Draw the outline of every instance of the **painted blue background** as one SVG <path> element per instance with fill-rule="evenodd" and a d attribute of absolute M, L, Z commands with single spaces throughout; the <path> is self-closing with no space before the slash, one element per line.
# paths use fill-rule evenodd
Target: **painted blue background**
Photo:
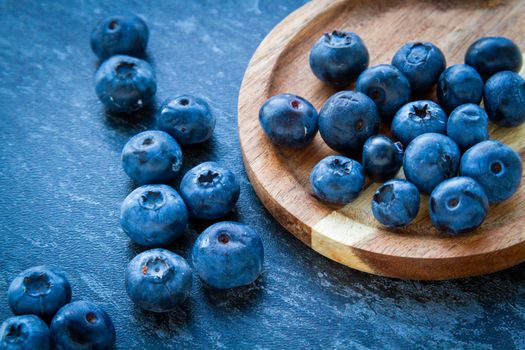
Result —
<path fill-rule="evenodd" d="M 116 325 L 119 349 L 166 348 L 282 348 L 421 349 L 425 348 L 484 349 L 525 349 L 525 265 L 489 276 L 444 282 L 401 281 L 367 275 L 336 264 L 314 253 L 279 226 L 263 207 L 249 184 L 242 165 L 236 126 L 237 97 L 245 68 L 258 43 L 282 19 L 304 1 L 106 1 L 38 1 L 0 0 L 0 292 L 0 320 L 11 316 L 4 294 L 10 281 L 19 271 L 36 264 L 53 264 L 65 269 L 73 285 L 74 299 L 89 299 L 99 303 L 107 310 Z M 145 18 L 151 30 L 149 54 L 158 76 L 157 104 L 169 95 L 183 93 L 199 94 L 209 100 L 217 112 L 218 124 L 213 139 L 203 146 L 185 147 L 184 171 L 205 160 L 215 160 L 234 169 L 241 179 L 242 192 L 236 211 L 230 218 L 253 225 L 262 234 L 266 251 L 265 275 L 252 287 L 226 292 L 207 291 L 196 278 L 192 296 L 180 310 L 164 315 L 143 312 L 133 307 L 124 291 L 123 272 L 128 261 L 143 249 L 131 243 L 118 225 L 119 204 L 134 187 L 121 169 L 119 157 L 121 148 L 129 137 L 149 127 L 151 111 L 145 111 L 128 120 L 106 114 L 95 96 L 92 79 L 98 63 L 89 47 L 89 32 L 101 17 L 121 9 L 132 10 Z M 180 242 L 170 248 L 187 258 L 193 241 L 205 225 L 196 222 Z"/>

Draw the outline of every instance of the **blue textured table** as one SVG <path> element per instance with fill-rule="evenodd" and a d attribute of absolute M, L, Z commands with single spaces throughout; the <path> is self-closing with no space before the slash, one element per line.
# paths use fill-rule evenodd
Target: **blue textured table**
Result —
<path fill-rule="evenodd" d="M 193 3 L 182 1 L 108 1 L 104 6 L 93 0 L 40 2 L 0 0 L 0 177 L 0 321 L 11 315 L 4 294 L 11 279 L 20 271 L 35 264 L 50 264 L 62 267 L 69 275 L 75 299 L 89 299 L 101 304 L 111 316 L 116 326 L 119 349 L 168 348 L 287 348 L 416 349 L 420 348 L 525 349 L 525 264 L 491 276 L 444 282 L 421 282 L 393 280 L 364 274 L 334 263 L 316 254 L 282 229 L 261 205 L 249 183 L 243 168 L 237 135 L 236 116 L 237 96 L 245 68 L 257 45 L 276 24 L 304 1 L 201 1 Z M 106 114 L 94 94 L 93 76 L 98 64 L 89 47 L 89 32 L 99 18 L 121 9 L 130 9 L 146 19 L 151 31 L 149 57 L 157 71 L 158 85 L 157 104 L 170 95 L 188 92 L 206 97 L 217 111 L 218 123 L 213 139 L 204 145 L 184 148 L 184 171 L 205 160 L 215 160 L 234 169 L 241 179 L 242 193 L 235 212 L 228 218 L 253 225 L 262 235 L 266 252 L 265 273 L 253 286 L 232 291 L 220 292 L 207 289 L 195 277 L 192 297 L 177 311 L 162 315 L 139 311 L 128 299 L 124 287 L 124 270 L 128 261 L 144 248 L 132 244 L 120 228 L 118 221 L 120 202 L 134 187 L 121 169 L 119 157 L 121 148 L 130 136 L 151 126 L 151 111 L 144 111 L 129 119 Z M 187 231 L 186 237 L 170 248 L 185 257 L 204 224 L 194 222 Z"/>

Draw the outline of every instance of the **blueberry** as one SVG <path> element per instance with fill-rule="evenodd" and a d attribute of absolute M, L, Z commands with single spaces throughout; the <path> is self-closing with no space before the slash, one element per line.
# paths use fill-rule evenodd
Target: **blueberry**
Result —
<path fill-rule="evenodd" d="M 342 156 L 328 156 L 316 164 L 311 173 L 310 178 L 310 182 L 315 195 L 320 199 L 330 203 L 341 204 L 346 204 L 357 198 L 364 185 L 364 175 L 363 168 L 359 162 Z"/>
<path fill-rule="evenodd" d="M 483 93 L 483 81 L 481 77 L 475 69 L 465 64 L 457 64 L 449 67 L 440 75 L 437 87 L 437 96 L 439 103 L 447 113 L 459 106 L 468 103 L 479 104 L 481 101 Z"/>
<path fill-rule="evenodd" d="M 477 144 L 465 152 L 461 160 L 460 175 L 470 177 L 477 181 L 484 189 L 490 203 L 497 203 L 505 200 L 509 198 L 518 190 L 522 175 L 522 163 L 520 157 L 516 152 L 506 145 L 498 141 L 488 140 Z"/>
<path fill-rule="evenodd" d="M 498 72 L 508 70 L 516 72 L 520 71 L 522 64 L 522 55 L 518 46 L 510 39 L 503 37 L 483 37 L 474 42 L 468 49 L 465 55 L 465 63 L 475 68 L 484 79 L 487 79 Z"/>
<path fill-rule="evenodd" d="M 18 315 L 31 314 L 38 316 L 48 322 L 62 306 L 70 302 L 71 298 L 71 287 L 64 273 L 58 268 L 46 266 L 36 266 L 25 270 L 15 277 L 11 283 L 7 292 L 8 302 L 14 314 Z"/>
<path fill-rule="evenodd" d="M 50 349 L 50 334 L 48 326 L 39 317 L 32 315 L 25 315 L 23 316 L 15 316 L 7 319 L 0 325 L 0 349 L 5 350 L 30 350 L 35 349 L 42 350 L 46 350 Z"/>
<path fill-rule="evenodd" d="M 399 179 L 394 179 L 384 183 L 375 192 L 371 202 L 372 212 L 377 221 L 383 225 L 389 227 L 395 227 L 406 226 L 414 220 L 418 213 L 420 205 L 420 195 L 419 191 L 415 185 L 405 180 Z"/>
<path fill-rule="evenodd" d="M 127 196 L 121 206 L 120 221 L 122 227 L 125 232 L 133 241 L 144 246 L 153 247 L 163 246 L 169 244 L 182 235 L 187 225 L 188 215 L 186 207 L 182 199 L 174 189 L 166 185 L 145 185 L 136 189 Z"/>
<path fill-rule="evenodd" d="M 279 146 L 294 148 L 302 148 L 308 145 L 314 138 L 318 130 L 318 114 L 314 106 L 309 102 L 303 98 L 292 94 L 280 94 L 271 97 L 264 103 L 259 112 L 259 121 L 265 133 L 272 143 Z"/>
<path fill-rule="evenodd" d="M 263 269 L 264 251 L 261 238 L 253 229 L 246 225 L 233 222 L 219 222 L 207 228 L 197 239 L 192 250 L 192 257 L 193 265 L 200 278 L 209 286 L 219 289 L 233 288 L 247 285 L 255 281 L 260 275 Z"/>
<path fill-rule="evenodd" d="M 145 184 L 169 182 L 177 175 L 181 167 L 183 158 L 181 149 L 177 142 L 168 134 L 162 131 L 150 130 L 139 133 L 132 137 L 123 148 L 121 157 L 124 170 L 128 176 L 140 185 Z"/>
<path fill-rule="evenodd" d="M 515 127 L 521 125 L 525 120 L 525 80 L 519 74 L 508 71 L 504 71 L 495 74 L 487 81 L 484 90 L 484 103 L 489 119 L 498 125 L 504 127 Z"/>
<path fill-rule="evenodd" d="M 421 100 L 408 103 L 401 108 L 395 115 L 391 126 L 394 136 L 406 146 L 416 137 L 425 133 L 437 133 L 446 134 L 447 115 L 439 105 L 432 101 L 428 100 Z"/>
<path fill-rule="evenodd" d="M 184 176 L 180 185 L 180 193 L 191 215 L 197 218 L 211 220 L 220 218 L 228 214 L 234 207 L 239 197 L 240 191 L 240 184 L 233 172 L 220 166 L 214 162 L 204 162 L 188 171 Z"/>
<path fill-rule="evenodd" d="M 395 177 L 401 167 L 403 158 L 403 145 L 399 142 L 393 142 L 391 139 L 384 135 L 376 135 L 369 138 L 365 143 L 363 149 L 362 161 L 365 174 L 371 178 L 375 182 L 384 182 L 389 179 Z"/>
<path fill-rule="evenodd" d="M 138 255 L 128 264 L 125 281 L 127 293 L 132 301 L 138 306 L 143 309 L 155 312 L 166 312 L 172 310 L 185 301 L 191 292 L 192 282 L 192 273 L 190 267 L 184 258 L 165 249 L 152 249 L 144 252 Z"/>
<path fill-rule="evenodd" d="M 201 98 L 188 95 L 181 95 L 176 97 L 165 100 L 156 114 L 156 124 L 159 129 L 169 133 L 182 145 L 201 143 L 207 140 L 211 137 L 216 124 L 216 119 L 207 102 Z"/>
<path fill-rule="evenodd" d="M 362 93 L 351 91 L 341 91 L 330 97 L 324 104 L 319 115 L 319 130 L 322 137 L 329 147 L 339 152 L 354 155 L 360 155 L 363 145 L 368 138 L 378 132 L 379 128 L 380 120 L 375 103 L 369 97 Z"/>
<path fill-rule="evenodd" d="M 156 92 L 156 78 L 153 70 L 149 63 L 143 60 L 128 56 L 118 55 L 110 58 L 101 65 L 98 69 L 95 76 L 95 85 L 96 93 L 101 102 L 111 111 L 125 113 L 134 112 L 151 103 Z"/>
<path fill-rule="evenodd" d="M 113 348 L 116 339 L 115 328 L 108 314 L 99 305 L 86 301 L 75 301 L 61 308 L 52 320 L 50 328 L 52 345 L 58 350 L 103 349 L 109 349 Z"/>
<path fill-rule="evenodd" d="M 311 50 L 309 58 L 309 63 L 312 70 L 316 77 L 325 83 L 340 88 L 350 85 L 359 75 L 363 71 L 368 67 L 369 61 L 369 53 L 364 43 L 358 35 L 352 32 L 334 31 L 331 33 L 326 33 L 316 42 Z"/>
<path fill-rule="evenodd" d="M 377 106 L 380 117 L 385 121 L 389 122 L 397 111 L 404 105 L 409 102 L 411 94 L 411 88 L 408 79 L 394 66 L 386 64 L 376 65 L 365 70 L 359 77 L 356 84 L 356 90 L 365 94 L 371 98 Z"/>
<path fill-rule="evenodd" d="M 119 54 L 134 56 L 140 56 L 144 54 L 148 42 L 149 32 L 147 25 L 139 16 L 131 13 L 125 13 L 110 16 L 99 22 L 92 32 L 90 42 L 92 50 L 100 60 L 104 60 L 111 56 Z"/>
<path fill-rule="evenodd" d="M 480 226 L 484 220 L 488 212 L 489 203 L 486 195 L 481 185 L 470 177 L 456 177 L 444 181 L 435 188 L 432 192 L 429 201 L 429 210 L 431 219 L 434 226 L 442 232 L 450 233 L 455 235 L 468 232 L 473 230 Z"/>
<path fill-rule="evenodd" d="M 436 84 L 441 73 L 445 70 L 446 62 L 444 55 L 438 47 L 429 42 L 410 42 L 401 47 L 395 54 L 392 60 L 392 65 L 398 68 L 407 78 L 410 82 L 412 93 L 423 93 L 429 90 Z"/>
<path fill-rule="evenodd" d="M 459 145 L 460 150 L 464 151 L 478 143 L 488 139 L 489 135 L 488 130 L 488 117 L 486 112 L 478 104 L 464 104 L 453 110 L 448 119 L 447 124 L 447 135 Z"/>
<path fill-rule="evenodd" d="M 459 165 L 460 157 L 460 152 L 458 147 L 453 140 L 444 135 L 435 133 L 426 133 L 415 138 L 408 146 L 404 154 L 403 165 L 405 175 L 407 180 L 415 184 L 422 193 L 430 194 L 437 185 L 447 179 L 456 176 Z"/>

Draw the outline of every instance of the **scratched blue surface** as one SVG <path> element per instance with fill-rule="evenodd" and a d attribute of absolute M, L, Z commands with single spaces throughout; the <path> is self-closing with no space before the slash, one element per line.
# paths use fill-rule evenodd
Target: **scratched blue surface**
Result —
<path fill-rule="evenodd" d="M 372 276 L 343 267 L 314 253 L 282 229 L 261 205 L 248 181 L 242 165 L 236 126 L 237 96 L 245 68 L 257 45 L 275 24 L 300 5 L 303 1 L 109 1 L 38 1 L 0 0 L 0 292 L 0 321 L 11 316 L 4 294 L 10 281 L 19 271 L 36 264 L 52 264 L 62 267 L 71 279 L 74 299 L 88 299 L 101 304 L 111 316 L 116 326 L 119 349 L 224 348 L 262 349 L 266 348 L 415 349 L 525 349 L 525 265 L 493 275 L 446 282 L 424 282 L 402 281 Z M 89 32 L 98 19 L 120 9 L 132 10 L 145 18 L 152 30 L 148 53 L 158 75 L 157 104 L 169 95 L 188 92 L 201 95 L 210 101 L 219 117 L 213 140 L 202 146 L 185 147 L 184 171 L 203 161 L 215 160 L 234 169 L 241 179 L 242 191 L 235 213 L 229 218 L 253 225 L 262 235 L 266 252 L 265 273 L 255 285 L 239 290 L 219 292 L 206 289 L 195 278 L 192 296 L 178 311 L 160 315 L 140 311 L 131 304 L 124 290 L 123 275 L 127 262 L 143 249 L 130 243 L 118 224 L 119 204 L 134 187 L 120 168 L 119 153 L 128 138 L 137 132 L 149 128 L 151 111 L 145 111 L 128 120 L 106 114 L 95 96 L 92 79 L 98 63 L 89 48 Z M 170 248 L 185 257 L 189 256 L 190 247 L 205 224 L 195 222 L 187 231 L 186 237 Z"/>

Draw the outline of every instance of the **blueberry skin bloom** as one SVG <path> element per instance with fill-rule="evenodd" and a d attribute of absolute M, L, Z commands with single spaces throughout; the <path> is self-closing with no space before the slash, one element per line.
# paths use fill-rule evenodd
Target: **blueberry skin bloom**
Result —
<path fill-rule="evenodd" d="M 50 327 L 52 345 L 59 350 L 94 349 L 112 349 L 116 340 L 115 328 L 108 314 L 99 305 L 86 301 L 76 301 L 62 307 L 52 320 Z"/>
<path fill-rule="evenodd" d="M 430 42 L 411 42 L 404 45 L 397 51 L 392 60 L 392 65 L 398 68 L 408 79 L 413 93 L 422 93 L 427 91 L 435 85 L 440 75 L 445 69 L 446 65 L 446 61 L 445 57 L 439 48 Z"/>
<path fill-rule="evenodd" d="M 149 130 L 140 133 L 132 137 L 123 148 L 121 157 L 124 170 L 128 176 L 140 185 L 146 184 L 167 182 L 173 179 L 178 173 L 181 167 L 183 159 L 182 151 L 179 145 L 170 135 L 162 131 L 153 130 Z"/>
<path fill-rule="evenodd" d="M 58 268 L 46 266 L 36 266 L 25 270 L 15 277 L 8 289 L 7 295 L 9 304 L 13 313 L 17 315 L 32 314 L 37 316 L 48 322 L 62 306 L 70 302 L 72 293 L 70 285 L 64 273 Z"/>
<path fill-rule="evenodd" d="M 496 124 L 503 127 L 515 127 L 521 125 L 525 120 L 525 80 L 519 74 L 508 71 L 504 71 L 495 74 L 487 81 L 484 90 L 484 102 L 486 110 L 490 120 Z"/>
<path fill-rule="evenodd" d="M 140 56 L 144 54 L 148 42 L 149 32 L 147 25 L 139 16 L 131 13 L 126 13 L 109 16 L 97 24 L 91 34 L 90 42 L 92 50 L 100 60 L 104 60 L 111 56 L 119 54 L 134 56 Z"/>
<path fill-rule="evenodd" d="M 449 178 L 456 176 L 459 165 L 460 157 L 460 152 L 458 147 L 453 140 L 444 135 L 435 133 L 428 133 L 416 137 L 408 146 L 404 154 L 403 165 L 405 175 L 407 180 L 415 184 L 422 193 L 429 194 L 440 183 Z"/>
<path fill-rule="evenodd" d="M 33 349 L 46 350 L 50 349 L 50 332 L 48 327 L 39 317 L 32 315 L 25 315 L 21 316 L 15 316 L 7 319 L 0 325 L 0 349 L 5 350 L 29 350 Z"/>
<path fill-rule="evenodd" d="M 380 117 L 385 121 L 390 121 L 397 111 L 404 105 L 409 102 L 411 94 L 411 89 L 409 81 L 396 67 L 386 64 L 376 65 L 365 70 L 359 77 L 356 84 L 356 91 L 364 93 L 374 101 L 377 107 Z"/>
<path fill-rule="evenodd" d="M 259 112 L 259 121 L 265 133 L 274 145 L 293 148 L 302 148 L 308 145 L 314 138 L 318 130 L 318 114 L 314 106 L 309 102 L 303 98 L 292 94 L 280 94 L 271 97 L 264 103 Z"/>
<path fill-rule="evenodd" d="M 498 141 L 488 140 L 477 144 L 468 150 L 463 156 L 461 160 L 460 172 L 461 176 L 467 176 L 472 178 L 478 182 L 484 189 L 490 203 L 499 203 L 511 197 L 518 189 L 521 181 L 522 173 L 522 163 L 518 154 L 508 146 Z"/>
<path fill-rule="evenodd" d="M 327 202 L 337 204 L 346 204 L 357 198 L 363 187 L 365 179 L 363 169 L 360 163 L 347 157 L 339 156 L 328 156 L 316 164 L 311 173 L 310 178 L 310 182 L 313 190 L 316 197 Z"/>
<path fill-rule="evenodd" d="M 476 144 L 489 138 L 488 125 L 488 117 L 486 112 L 478 104 L 464 104 L 453 110 L 448 119 L 447 124 L 447 135 L 459 145 L 460 150 L 465 151 Z"/>
<path fill-rule="evenodd" d="M 421 100 L 408 103 L 401 108 L 395 115 L 391 126 L 394 136 L 406 146 L 416 137 L 425 133 L 435 133 L 446 134 L 447 116 L 441 107 L 433 101 L 427 100 Z"/>
<path fill-rule="evenodd" d="M 128 113 L 136 111 L 151 103 L 153 100 L 157 87 L 155 74 L 150 64 L 143 60 L 128 56 L 118 55 L 110 58 L 104 62 L 98 69 L 95 75 L 95 88 L 97 96 L 107 109 L 114 112 Z"/>
<path fill-rule="evenodd" d="M 247 285 L 255 281 L 261 274 L 263 269 L 264 251 L 262 241 L 258 233 L 248 226 L 240 223 L 224 221 L 214 224 L 201 233 L 194 245 L 192 251 L 192 257 L 193 265 L 201 280 L 211 287 L 219 289 L 228 289 Z"/>
<path fill-rule="evenodd" d="M 157 128 L 171 134 L 179 143 L 183 145 L 201 143 L 207 140 L 212 136 L 216 123 L 216 118 L 207 102 L 201 98 L 189 95 L 183 95 L 165 100 L 156 114 L 156 122 Z"/>
<path fill-rule="evenodd" d="M 191 216 L 202 219 L 211 220 L 220 218 L 228 214 L 234 207 L 239 197 L 240 191 L 240 185 L 238 180 L 233 172 L 220 166 L 214 162 L 204 162 L 188 171 L 184 176 L 180 185 L 180 193 L 191 215 Z"/>
<path fill-rule="evenodd" d="M 420 205 L 420 195 L 419 191 L 415 185 L 405 180 L 399 179 L 394 179 L 384 183 L 375 192 L 371 202 L 372 212 L 377 221 L 389 228 L 405 226 L 414 220 L 418 213 Z"/>
<path fill-rule="evenodd" d="M 312 71 L 318 79 L 329 85 L 339 88 L 345 87 L 349 85 L 368 67 L 369 61 L 369 53 L 362 39 L 356 34 L 352 32 L 334 31 L 331 33 L 326 33 L 316 42 L 311 50 L 309 58 L 309 63 Z"/>
<path fill-rule="evenodd" d="M 493 75 L 499 72 L 508 70 L 510 71 L 519 72 L 522 65 L 522 55 L 518 46 L 510 39 L 503 37 L 483 37 L 474 42 L 468 49 L 465 55 L 465 63 L 470 66 L 476 69 L 481 76 L 486 80 Z"/>
<path fill-rule="evenodd" d="M 440 75 L 437 87 L 437 96 L 439 103 L 447 113 L 451 112 L 452 110 L 461 105 L 469 103 L 478 104 L 480 103 L 483 95 L 483 80 L 477 71 L 473 68 L 464 64 L 457 64 L 449 67 Z"/>
<path fill-rule="evenodd" d="M 132 301 L 140 308 L 154 312 L 166 312 L 172 310 L 185 301 L 191 292 L 192 280 L 192 273 L 190 267 L 184 258 L 165 249 L 153 249 L 144 252 L 138 255 L 128 264 L 125 281 L 127 293 Z"/>
<path fill-rule="evenodd" d="M 441 231 L 455 235 L 472 231 L 481 225 L 487 215 L 489 206 L 488 199 L 481 185 L 471 178 L 462 176 L 446 180 L 437 186 L 431 194 L 429 201 L 429 209 L 431 220 L 434 226 Z"/>
<path fill-rule="evenodd" d="M 375 182 L 384 182 L 389 179 L 395 177 L 401 167 L 403 159 L 403 145 L 399 142 L 393 142 L 391 139 L 384 135 L 376 135 L 369 138 L 365 143 L 363 149 L 362 161 L 365 174 L 371 178 Z"/>
<path fill-rule="evenodd" d="M 319 130 L 323 139 L 329 147 L 339 152 L 354 155 L 359 155 L 366 140 L 371 136 L 377 134 L 379 128 L 380 120 L 375 103 L 369 97 L 362 93 L 351 91 L 341 91 L 330 97 L 324 104 L 319 115 Z"/>
<path fill-rule="evenodd" d="M 187 209 L 180 195 L 172 188 L 166 185 L 145 185 L 136 189 L 128 195 L 121 205 L 120 220 L 121 225 L 125 233 L 135 242 L 147 247 L 156 247 L 170 244 L 182 235 L 187 225 L 188 217 Z"/>

